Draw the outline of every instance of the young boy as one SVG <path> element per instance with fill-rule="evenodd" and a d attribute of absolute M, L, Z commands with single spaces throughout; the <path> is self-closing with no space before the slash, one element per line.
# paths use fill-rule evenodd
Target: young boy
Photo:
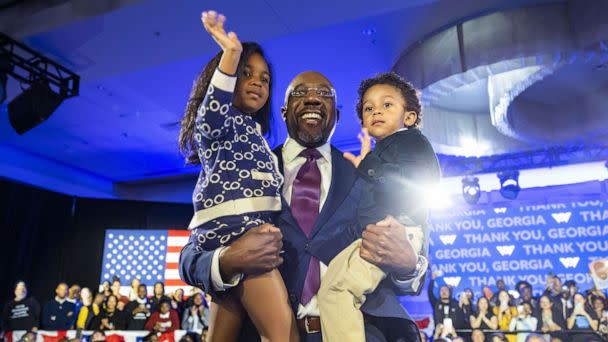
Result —
<path fill-rule="evenodd" d="M 361 82 L 358 92 L 357 112 L 364 131 L 359 135 L 362 145 L 360 156 L 345 153 L 345 158 L 353 163 L 361 177 L 366 180 L 359 207 L 358 220 L 362 227 L 372 223 L 382 225 L 382 220 L 390 214 L 402 224 L 408 227 L 408 237 L 413 248 L 426 268 L 428 229 L 427 225 L 428 205 L 424 200 L 424 193 L 439 182 L 440 169 L 432 146 L 418 128 L 421 121 L 421 106 L 416 89 L 395 73 L 384 73 Z M 380 268 L 360 258 L 361 238 L 349 246 L 332 260 L 322 281 L 319 293 L 319 304 L 323 341 L 365 341 L 363 316 L 359 309 L 364 302 L 366 294 L 372 293 L 386 275 Z M 370 135 L 377 140 L 375 149 L 371 151 Z"/>

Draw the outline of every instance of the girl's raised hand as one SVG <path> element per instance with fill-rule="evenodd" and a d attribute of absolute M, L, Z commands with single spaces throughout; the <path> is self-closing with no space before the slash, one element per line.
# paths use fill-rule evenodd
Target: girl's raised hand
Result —
<path fill-rule="evenodd" d="M 240 54 L 242 50 L 242 46 L 235 32 L 226 32 L 224 28 L 224 24 L 226 20 L 225 16 L 214 11 L 204 11 L 202 14 L 201 19 L 206 30 L 213 38 L 222 49 L 225 52 L 230 52 Z"/>

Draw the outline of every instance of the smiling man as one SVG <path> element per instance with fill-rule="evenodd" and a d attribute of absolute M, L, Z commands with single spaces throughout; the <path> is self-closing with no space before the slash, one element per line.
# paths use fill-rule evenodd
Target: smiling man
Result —
<path fill-rule="evenodd" d="M 357 210 L 363 182 L 358 176 L 355 169 L 329 141 L 339 117 L 334 87 L 326 77 L 317 72 L 304 72 L 294 78 L 287 89 L 282 113 L 289 135 L 285 143 L 275 150 L 285 179 L 282 191 L 284 208 L 274 223 L 282 232 L 267 232 L 259 227 L 251 229 L 229 247 L 210 252 L 197 253 L 192 246 L 187 245 L 182 251 L 180 259 L 180 274 L 187 283 L 201 287 L 216 295 L 238 284 L 244 274 L 263 272 L 278 267 L 284 279 L 292 307 L 296 315 L 302 341 L 322 341 L 317 296 L 321 280 L 330 261 L 341 251 L 358 238 L 362 238 L 361 257 L 391 274 L 369 297 L 361 308 L 365 316 L 366 341 L 419 341 L 419 333 L 414 323 L 399 302 L 397 295 L 414 294 L 419 292 L 425 269 L 417 268 L 417 260 L 407 257 L 413 255 L 411 244 L 406 243 L 406 229 L 393 219 L 387 220 L 389 225 L 360 227 L 357 221 Z M 245 324 L 240 341 L 259 341 L 252 324 Z"/>
<path fill-rule="evenodd" d="M 331 136 L 339 115 L 335 105 L 335 90 L 329 81 L 322 74 L 315 72 L 304 72 L 297 76 L 291 83 L 286 93 L 285 102 L 286 105 L 282 108 L 282 114 L 287 126 L 289 137 L 303 147 L 316 148 L 326 143 Z"/>

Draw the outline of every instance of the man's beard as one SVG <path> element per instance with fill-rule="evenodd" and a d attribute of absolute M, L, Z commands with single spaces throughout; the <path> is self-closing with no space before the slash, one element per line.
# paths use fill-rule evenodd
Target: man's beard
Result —
<path fill-rule="evenodd" d="M 299 140 L 302 142 L 305 147 L 311 148 L 315 148 L 321 146 L 325 141 L 323 132 L 320 132 L 316 134 L 310 134 L 301 130 L 298 130 L 297 132 Z"/>

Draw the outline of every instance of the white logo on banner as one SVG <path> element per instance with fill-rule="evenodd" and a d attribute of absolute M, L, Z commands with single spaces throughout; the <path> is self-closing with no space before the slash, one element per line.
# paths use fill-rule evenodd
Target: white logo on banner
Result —
<path fill-rule="evenodd" d="M 566 257 L 564 258 L 559 258 L 560 262 L 562 263 L 564 267 L 569 268 L 576 268 L 580 259 L 579 257 Z"/>
<path fill-rule="evenodd" d="M 496 246 L 497 251 L 503 256 L 508 256 L 512 255 L 513 252 L 515 247 L 514 245 L 508 245 L 506 246 Z"/>
<path fill-rule="evenodd" d="M 457 287 L 459 284 L 461 280 L 461 277 L 444 277 L 444 279 L 445 283 L 453 287 Z"/>
<path fill-rule="evenodd" d="M 558 213 L 553 213 L 551 214 L 554 220 L 558 223 L 568 223 L 571 216 L 571 212 L 560 212 Z"/>
<path fill-rule="evenodd" d="M 506 207 L 501 207 L 503 208 L 494 208 L 494 212 L 498 214 L 500 213 L 502 214 L 506 213 L 507 209 Z"/>
<path fill-rule="evenodd" d="M 440 239 L 444 245 L 453 245 L 455 241 L 457 236 L 455 235 L 440 235 Z"/>

